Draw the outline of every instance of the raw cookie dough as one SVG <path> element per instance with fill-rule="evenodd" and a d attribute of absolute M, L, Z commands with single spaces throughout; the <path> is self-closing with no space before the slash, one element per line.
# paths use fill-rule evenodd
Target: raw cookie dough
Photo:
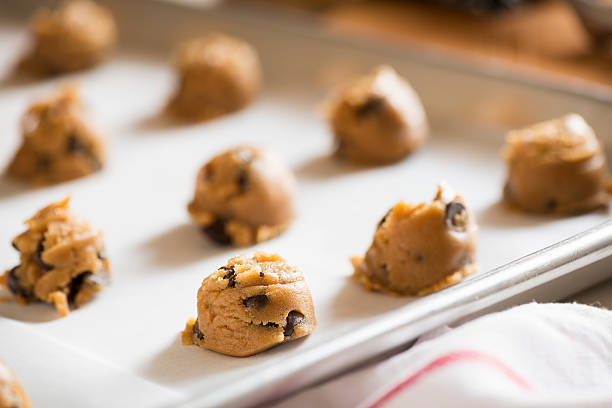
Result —
<path fill-rule="evenodd" d="M 31 404 L 28 397 L 12 371 L 0 359 L 0 408 L 31 408 Z"/>
<path fill-rule="evenodd" d="M 506 201 L 526 211 L 532 212 L 577 213 L 589 211 L 599 207 L 607 206 L 610 200 L 610 184 L 607 171 L 606 158 L 601 145 L 591 128 L 579 114 L 569 114 L 560 118 L 536 124 L 526 128 L 509 132 L 507 136 L 507 144 L 503 151 L 503 155 L 507 163 L 508 175 L 504 190 L 504 197 Z"/>
<path fill-rule="evenodd" d="M 212 240 L 220 244 L 231 244 L 245 246 L 272 238 L 283 232 L 292 222 L 294 215 L 294 198 L 296 190 L 296 182 L 292 173 L 276 155 L 268 151 L 247 146 L 240 146 L 232 149 L 216 156 L 202 167 L 198 173 L 194 199 L 188 206 L 188 211 L 193 219 Z"/>
<path fill-rule="evenodd" d="M 317 325 L 311 295 L 302 275 L 298 269 L 287 264 L 282 257 L 257 251 L 251 259 L 243 255 L 231 258 L 226 264 L 204 279 L 198 293 L 197 300 L 198 318 L 189 320 L 182 334 L 183 345 L 193 344 L 221 353 L 234 356 L 250 356 L 281 343 L 293 340 L 310 334 Z"/>
<path fill-rule="evenodd" d="M 431 203 L 410 204 L 403 202 L 397 203 L 381 220 L 374 235 L 373 242 L 365 255 L 351 258 L 354 268 L 354 277 L 368 289 L 401 295 L 422 295 L 437 291 L 458 282 L 464 277 L 476 271 L 475 258 L 478 229 L 474 217 L 461 197 L 457 195 L 446 185 L 440 183 L 435 198 Z"/>
<path fill-rule="evenodd" d="M 216 33 L 191 40 L 179 48 L 177 66 L 179 78 L 178 89 L 169 104 L 169 111 L 177 116 L 191 120 L 204 120 L 239 110 L 247 105 L 255 96 L 260 88 L 261 78 L 261 70 L 259 58 L 254 48 L 244 41 L 221 34 Z"/>
<path fill-rule="evenodd" d="M 390 66 L 380 66 L 372 73 L 340 89 L 328 102 L 327 115 L 335 137 L 336 145 L 336 154 L 353 162 L 369 164 L 380 164 L 398 161 L 420 147 L 426 140 L 428 133 L 428 126 L 425 112 L 418 96 L 407 81 L 398 75 Z"/>
<path fill-rule="evenodd" d="M 40 75 L 48 75 L 79 70 L 94 66 L 106 57 L 117 41 L 117 28 L 113 16 L 106 8 L 88 0 L 69 0 L 63 2 L 60 6 L 52 10 L 44 9 L 36 13 L 32 20 L 30 28 L 34 43 L 32 50 L 20 63 L 20 68 L 25 71 Z"/>
<path fill-rule="evenodd" d="M 24 114 L 22 121 L 23 142 L 7 169 L 7 173 L 11 176 L 29 181 L 36 185 L 46 185 L 82 177 L 99 170 L 103 167 L 105 161 L 104 152 L 104 144 L 100 135 L 94 131 L 90 125 L 91 121 L 86 115 L 81 104 L 77 89 L 72 86 L 65 86 L 48 98 L 35 103 Z"/>
<path fill-rule="evenodd" d="M 70 197 L 52 204 L 37 212 L 33 217 L 24 223 L 29 227 L 26 231 L 14 238 L 12 242 L 13 247 L 20 252 L 20 264 L 5 272 L 0 278 L 0 283 L 7 287 L 17 298 L 18 302 L 23 303 L 41 301 L 53 304 L 62 317 L 66 316 L 71 310 L 91 300 L 95 294 L 110 283 L 110 271 L 101 231 L 74 214 L 68 206 Z"/>

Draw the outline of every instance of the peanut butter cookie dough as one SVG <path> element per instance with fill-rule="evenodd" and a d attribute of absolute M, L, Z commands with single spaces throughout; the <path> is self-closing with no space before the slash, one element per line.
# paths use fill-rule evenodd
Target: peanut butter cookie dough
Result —
<path fill-rule="evenodd" d="M 446 185 L 440 184 L 436 195 L 432 203 L 410 204 L 400 201 L 385 215 L 379 223 L 372 243 L 365 255 L 351 258 L 354 268 L 354 277 L 368 289 L 401 295 L 422 295 L 437 291 L 458 282 L 464 277 L 476 271 L 475 258 L 478 229 L 474 217 L 467 207 L 462 197 L 458 196 Z"/>
<path fill-rule="evenodd" d="M 94 66 L 105 58 L 116 43 L 117 37 L 117 28 L 113 17 L 107 9 L 89 0 L 66 0 L 53 10 L 43 9 L 36 13 L 31 22 L 30 29 L 34 44 L 32 50 L 20 63 L 19 68 L 24 71 L 38 75 L 48 75 L 79 70 Z"/>
<path fill-rule="evenodd" d="M 0 359 L 0 408 L 31 408 L 32 406 L 28 397 L 12 371 Z"/>
<path fill-rule="evenodd" d="M 110 283 L 110 274 L 109 263 L 106 257 L 102 232 L 74 214 L 68 206 L 70 197 L 41 209 L 25 223 L 29 228 L 13 239 L 12 244 L 20 253 L 20 264 L 5 272 L 0 278 L 0 283 L 5 285 L 16 297 L 18 302 L 23 303 L 41 301 L 53 304 L 62 317 L 68 315 L 71 309 L 77 308 L 92 299 L 95 294 Z"/>
<path fill-rule="evenodd" d="M 284 231 L 292 222 L 294 215 L 294 200 L 296 189 L 296 182 L 292 173 L 276 155 L 268 151 L 247 146 L 240 146 L 232 149 L 216 156 L 202 167 L 198 173 L 194 198 L 187 208 L 192 218 L 212 240 L 220 244 L 249 245 L 275 237 Z"/>
<path fill-rule="evenodd" d="M 329 99 L 327 110 L 327 116 L 334 134 L 336 143 L 336 154 L 353 162 L 369 164 L 381 164 L 395 162 L 405 157 L 423 144 L 428 136 L 428 126 L 425 111 L 418 96 L 407 81 L 398 75 L 390 66 L 380 66 L 372 73 L 342 88 Z"/>
<path fill-rule="evenodd" d="M 560 118 L 536 124 L 526 128 L 509 132 L 507 136 L 507 144 L 503 151 L 503 155 L 507 163 L 508 175 L 504 190 L 504 197 L 506 201 L 528 212 L 548 213 L 563 213 L 567 214 L 585 212 L 608 205 L 611 197 L 606 158 L 601 145 L 591 128 L 579 114 L 569 114 Z"/>
<path fill-rule="evenodd" d="M 232 258 L 226 264 L 204 279 L 198 293 L 197 300 L 198 318 L 189 320 L 182 334 L 183 345 L 194 344 L 217 352 L 233 356 L 250 356 L 281 343 L 287 342 L 310 334 L 316 326 L 316 320 L 311 295 L 302 275 L 297 268 L 289 265 L 280 256 L 256 252 L 251 259 L 243 255 Z"/>
<path fill-rule="evenodd" d="M 177 54 L 177 66 L 179 78 L 179 86 L 168 107 L 170 112 L 176 116 L 191 120 L 205 120 L 236 111 L 246 106 L 255 97 L 259 90 L 261 82 L 261 70 L 259 58 L 254 48 L 244 41 L 221 34 L 217 33 L 194 39 L 181 46 Z"/>
<path fill-rule="evenodd" d="M 77 89 L 73 86 L 65 86 L 48 98 L 36 102 L 27 110 L 22 119 L 23 142 L 9 166 L 7 170 L 8 175 L 28 181 L 36 185 L 46 185 L 65 181 L 85 176 L 101 169 L 105 163 L 104 144 L 101 136 L 92 129 L 90 120 L 84 111 L 80 101 Z"/>

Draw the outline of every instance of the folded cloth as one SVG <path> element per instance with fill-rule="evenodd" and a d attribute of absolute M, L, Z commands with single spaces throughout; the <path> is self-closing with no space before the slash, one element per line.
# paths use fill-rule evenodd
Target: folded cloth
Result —
<path fill-rule="evenodd" d="M 399 407 L 522 407 L 566 408 L 571 407 L 612 407 L 612 312 L 594 307 L 576 304 L 541 304 L 531 303 L 481 317 L 454 329 L 442 328 L 426 334 L 410 349 L 384 361 L 333 380 L 302 392 L 277 404 L 275 408 L 328 407 L 394 408 Z"/>

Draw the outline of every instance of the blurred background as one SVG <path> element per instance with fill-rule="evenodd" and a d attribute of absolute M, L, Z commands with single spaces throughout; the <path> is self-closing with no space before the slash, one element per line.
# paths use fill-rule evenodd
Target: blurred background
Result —
<path fill-rule="evenodd" d="M 379 37 L 387 41 L 400 42 L 435 52 L 450 53 L 459 58 L 482 59 L 488 63 L 498 63 L 503 66 L 525 71 L 537 76 L 546 76 L 546 80 L 564 83 L 572 81 L 584 86 L 612 89 L 612 1 L 606 0 L 380 0 L 232 0 L 239 3 L 259 3 L 265 6 L 281 8 L 314 15 L 333 28 L 361 35 Z M 202 0 L 174 0 L 186 2 L 202 2 Z"/>

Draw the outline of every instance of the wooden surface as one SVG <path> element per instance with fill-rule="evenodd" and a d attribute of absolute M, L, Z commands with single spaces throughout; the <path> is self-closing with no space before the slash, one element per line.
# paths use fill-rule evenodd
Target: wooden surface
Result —
<path fill-rule="evenodd" d="M 565 2 L 552 0 L 539 2 L 497 15 L 480 17 L 425 3 L 385 0 L 368 2 L 347 3 L 331 7 L 322 12 L 323 18 L 332 28 L 418 47 L 425 47 L 431 51 L 454 54 L 459 57 L 480 60 L 484 62 L 502 64 L 507 67 L 559 82 L 572 82 L 576 85 L 596 88 L 600 91 L 612 92 L 612 47 L 595 45 L 571 7 Z"/>

